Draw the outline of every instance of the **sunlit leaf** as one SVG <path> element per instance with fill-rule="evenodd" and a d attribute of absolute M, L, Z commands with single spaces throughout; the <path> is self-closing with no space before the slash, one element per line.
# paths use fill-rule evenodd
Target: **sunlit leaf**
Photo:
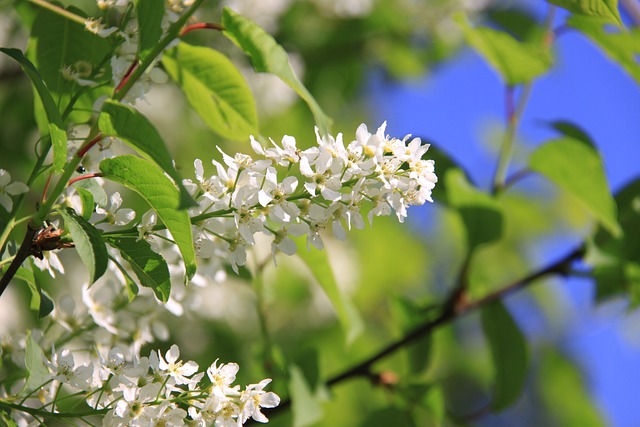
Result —
<path fill-rule="evenodd" d="M 81 188 L 75 188 L 76 192 L 79 196 L 82 207 L 82 216 L 85 220 L 89 221 L 90 218 L 94 211 L 94 199 L 93 194 L 89 191 L 85 189 Z"/>
<path fill-rule="evenodd" d="M 38 13 L 33 23 L 26 55 L 38 70 L 61 111 L 67 107 L 72 95 L 81 90 L 80 86 L 63 75 L 62 70 L 71 69 L 82 73 L 81 78 L 89 78 L 99 65 L 103 71 L 100 75 L 99 82 L 109 82 L 111 78 L 110 64 L 107 59 L 111 56 L 109 41 L 85 30 L 85 26 L 44 8 L 38 8 Z M 70 117 L 77 123 L 85 121 L 91 117 L 93 104 L 97 98 L 109 92 L 110 88 L 106 86 L 101 88 L 93 88 L 81 95 L 74 105 L 79 109 Z M 83 12 L 71 6 L 70 11 L 82 16 Z"/>
<path fill-rule="evenodd" d="M 505 32 L 485 27 L 473 28 L 463 16 L 457 19 L 463 30 L 466 40 L 502 77 L 508 85 L 514 85 L 526 83 L 547 72 L 552 64 L 551 53 L 540 44 L 531 44 L 520 42 Z"/>
<path fill-rule="evenodd" d="M 190 104 L 210 129 L 223 137 L 234 140 L 247 140 L 250 135 L 258 135 L 258 122 L 256 108 L 253 96 L 244 78 L 230 60 L 224 55 L 210 48 L 192 46 L 181 42 L 177 47 L 164 55 L 162 61 L 165 68 L 171 77 L 180 87 L 185 94 Z"/>
<path fill-rule="evenodd" d="M 532 154 L 529 161 L 529 166 L 532 170 L 541 174 L 578 199 L 612 235 L 618 236 L 622 233 L 616 217 L 616 207 L 608 186 L 601 158 L 594 148 L 584 142 L 568 137 L 548 141 L 536 149 Z"/>
<path fill-rule="evenodd" d="M 143 197 L 152 208 L 157 212 L 158 216 L 170 232 L 182 255 L 185 265 L 187 277 L 191 278 L 196 272 L 196 261 L 189 213 L 185 210 L 179 210 L 180 200 L 180 194 L 172 181 L 154 164 L 137 157 L 128 155 L 103 160 L 100 164 L 100 169 L 105 178 L 120 183 L 133 190 Z"/>
<path fill-rule="evenodd" d="M 53 150 L 53 167 L 56 172 L 61 171 L 66 161 L 67 151 L 67 141 L 66 134 L 60 114 L 48 88 L 37 69 L 23 54 L 19 49 L 9 48 L 0 48 L 0 52 L 4 53 L 16 60 L 21 66 L 30 79 L 38 94 L 46 114 L 46 118 L 48 123 L 49 135 L 51 139 Z"/>
<path fill-rule="evenodd" d="M 363 331 L 363 325 L 361 317 L 350 299 L 338 285 L 326 251 L 321 251 L 311 247 L 308 250 L 304 236 L 296 239 L 297 248 L 297 254 L 306 264 L 313 276 L 323 289 L 335 309 L 338 319 L 346 335 L 346 339 L 348 344 L 353 342 Z"/>
<path fill-rule="evenodd" d="M 590 16 L 596 16 L 606 18 L 611 22 L 622 24 L 622 21 L 618 9 L 618 0 L 546 0 L 548 1 L 570 11 L 575 14 Z"/>
<path fill-rule="evenodd" d="M 552 350 L 547 350 L 543 355 L 538 363 L 538 372 L 536 376 L 537 381 L 538 395 L 544 405 L 545 410 L 551 417 L 557 426 L 604 427 L 608 425 L 600 413 L 585 387 L 585 382 L 576 366 L 564 357 Z"/>
<path fill-rule="evenodd" d="M 471 186 L 460 169 L 450 169 L 443 178 L 448 190 L 448 199 L 450 204 L 457 209 L 463 220 L 466 229 L 468 250 L 471 251 L 481 245 L 493 242 L 501 238 L 503 231 L 503 220 L 499 205 L 490 196 Z"/>
<path fill-rule="evenodd" d="M 98 279 L 106 272 L 108 261 L 108 255 L 104 241 L 101 232 L 93 226 L 82 217 L 77 215 L 73 209 L 68 208 L 59 212 L 64 220 L 65 226 L 71 235 L 78 254 L 89 271 L 90 279 L 90 283 L 94 283 Z"/>
<path fill-rule="evenodd" d="M 18 424 L 5 412 L 1 410 L 0 411 L 0 420 L 1 420 L 5 423 L 7 427 L 18 427 Z M 0 366 L 1 368 L 1 363 Z"/>
<path fill-rule="evenodd" d="M 300 368 L 293 364 L 289 369 L 290 376 L 289 389 L 292 401 L 293 427 L 304 427 L 313 424 L 321 419 L 323 414 L 322 408 L 318 399 L 306 380 Z"/>
<path fill-rule="evenodd" d="M 104 136 L 115 136 L 123 140 L 144 157 L 154 162 L 172 178 L 180 190 L 179 210 L 196 204 L 182 184 L 182 180 L 173 164 L 173 159 L 166 146 L 156 129 L 147 118 L 135 109 L 116 101 L 108 100 L 104 104 L 98 121 L 100 130 Z"/>
<path fill-rule="evenodd" d="M 28 333 L 26 340 L 25 359 L 25 365 L 27 373 L 26 381 L 21 394 L 29 393 L 35 390 L 49 380 L 50 376 L 49 372 L 45 364 L 45 357 L 42 350 L 35 341 L 31 333 Z"/>
<path fill-rule="evenodd" d="M 250 58 L 255 71 L 271 73 L 277 76 L 297 92 L 300 97 L 307 103 L 313 115 L 321 134 L 326 135 L 330 133 L 331 121 L 318 104 L 315 99 L 297 77 L 289 61 L 286 51 L 266 32 L 250 20 L 225 7 L 222 13 L 222 21 L 225 29 L 223 33 L 247 54 Z"/>
<path fill-rule="evenodd" d="M 163 302 L 167 302 L 170 295 L 171 284 L 169 270 L 168 266 L 163 257 L 152 250 L 148 242 L 131 238 L 109 238 L 108 243 L 119 250 L 124 259 L 128 262 L 136 276 L 138 277 L 141 285 L 152 289 L 159 300 Z"/>
<path fill-rule="evenodd" d="M 426 158 L 434 160 L 435 164 L 436 172 L 439 178 L 439 181 L 432 191 L 432 198 L 437 202 L 447 204 L 448 200 L 447 194 L 448 194 L 446 181 L 444 178 L 450 169 L 458 169 L 462 170 L 462 168 L 451 156 L 436 145 L 432 144 L 426 154 Z M 465 175 L 468 181 L 468 176 L 465 172 Z"/>
<path fill-rule="evenodd" d="M 162 35 L 162 23 L 164 15 L 165 0 L 136 0 L 135 3 L 138 26 L 139 41 L 138 46 L 140 60 L 143 60 L 156 45 Z"/>
<path fill-rule="evenodd" d="M 640 64 L 637 59 L 640 57 L 640 28 L 633 28 L 629 29 L 612 27 L 609 20 L 596 17 L 578 16 L 573 16 L 567 21 L 570 26 L 581 31 L 600 46 L 608 56 L 624 69 L 638 83 L 640 83 Z"/>
<path fill-rule="evenodd" d="M 96 180 L 90 179 L 84 179 L 82 180 L 76 181 L 73 185 L 76 189 L 85 190 L 91 193 L 93 197 L 94 202 L 99 206 L 106 207 L 108 203 L 108 197 L 104 189 Z"/>
<path fill-rule="evenodd" d="M 626 292 L 633 296 L 637 296 L 640 291 L 640 277 L 637 276 L 640 257 L 640 241 L 637 237 L 637 232 L 640 228 L 640 178 L 626 185 L 615 197 L 618 210 L 618 220 L 623 232 L 620 236 L 613 236 L 605 228 L 600 227 L 588 247 L 588 253 L 586 260 L 593 268 L 593 274 L 597 284 L 596 291 L 596 296 L 599 301 L 611 296 Z M 637 298 L 632 298 L 632 305 L 637 305 Z"/>
<path fill-rule="evenodd" d="M 496 412 L 502 411 L 513 404 L 519 397 L 524 387 L 528 369 L 528 351 L 526 339 L 508 311 L 501 302 L 496 302 L 484 308 L 481 313 L 482 326 L 491 351 L 495 375 L 493 397 L 491 405 L 492 410 Z"/>

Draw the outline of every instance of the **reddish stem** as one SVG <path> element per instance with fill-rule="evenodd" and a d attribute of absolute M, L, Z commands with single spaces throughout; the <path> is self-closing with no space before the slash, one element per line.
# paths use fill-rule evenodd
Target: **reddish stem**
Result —
<path fill-rule="evenodd" d="M 222 25 L 215 23 L 196 23 L 185 26 L 181 31 L 179 36 L 181 37 L 192 31 L 202 29 L 215 29 L 213 30 L 223 31 L 224 27 Z"/>
<path fill-rule="evenodd" d="M 50 173 L 48 177 L 44 186 L 43 192 L 42 194 L 41 203 L 44 203 L 46 200 L 46 195 L 52 179 L 52 173 Z"/>
<path fill-rule="evenodd" d="M 101 133 L 100 133 L 95 137 L 87 144 L 79 149 L 77 153 L 77 156 L 81 158 L 85 156 L 89 149 L 90 149 L 96 144 L 101 141 L 103 137 Z"/>
<path fill-rule="evenodd" d="M 515 118 L 515 110 L 516 112 L 515 103 L 515 99 L 514 90 L 513 86 L 507 86 L 505 94 L 505 111 L 507 126 L 513 125 Z"/>
<path fill-rule="evenodd" d="M 138 61 L 136 58 L 131 64 L 129 68 L 120 82 L 115 89 L 114 92 L 115 93 L 119 92 L 123 86 L 124 86 L 135 69 L 136 69 L 138 65 Z"/>
<path fill-rule="evenodd" d="M 71 186 L 74 183 L 81 180 L 93 178 L 101 177 L 104 175 L 101 173 L 93 173 L 89 174 L 83 175 L 70 179 L 67 186 Z"/>

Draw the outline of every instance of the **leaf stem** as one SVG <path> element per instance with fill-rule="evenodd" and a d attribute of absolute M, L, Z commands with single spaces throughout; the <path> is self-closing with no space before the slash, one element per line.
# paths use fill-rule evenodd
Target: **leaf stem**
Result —
<path fill-rule="evenodd" d="M 156 59 L 162 52 L 174 39 L 178 38 L 183 27 L 188 20 L 205 0 L 195 0 L 193 4 L 180 17 L 176 22 L 172 24 L 167 33 L 142 60 L 136 59 L 132 67 L 134 68 L 123 85 L 115 90 L 112 98 L 117 101 L 121 101 L 133 85 L 143 74 L 146 70 Z"/>
<path fill-rule="evenodd" d="M 5 400 L 0 400 L 0 409 L 2 407 L 28 413 L 35 416 L 36 415 L 49 418 L 63 419 L 72 418 L 79 418 L 89 416 L 106 414 L 110 408 L 100 409 L 95 409 L 91 411 L 83 412 L 52 412 L 9 402 Z"/>
<path fill-rule="evenodd" d="M 179 36 L 182 37 L 190 32 L 195 30 L 206 29 L 212 29 L 220 31 L 224 31 L 224 27 L 220 24 L 214 23 L 208 23 L 200 22 L 185 26 L 180 33 Z"/>
<path fill-rule="evenodd" d="M 518 126 L 532 90 L 532 82 L 524 85 L 518 98 L 517 105 L 515 105 L 514 86 L 507 86 L 505 94 L 505 114 L 506 130 L 501 145 L 497 167 L 494 175 L 492 193 L 499 194 L 505 187 L 507 172 L 513 153 L 513 148 Z"/>
<path fill-rule="evenodd" d="M 53 12 L 72 21 L 80 24 L 84 27 L 86 23 L 86 19 L 65 9 L 61 7 L 48 2 L 44 0 L 28 0 L 32 3 L 38 6 Z"/>

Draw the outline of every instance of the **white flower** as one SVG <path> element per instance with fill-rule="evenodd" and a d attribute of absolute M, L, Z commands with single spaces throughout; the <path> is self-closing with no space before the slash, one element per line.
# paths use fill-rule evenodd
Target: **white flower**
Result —
<path fill-rule="evenodd" d="M 9 172 L 3 169 L 0 169 L 0 204 L 4 207 L 7 212 L 11 212 L 13 207 L 13 203 L 11 197 L 17 195 L 27 192 L 29 189 L 27 185 L 23 183 L 18 181 L 11 183 L 11 176 Z"/>
<path fill-rule="evenodd" d="M 87 389 L 90 385 L 90 380 L 93 373 L 93 365 L 76 367 L 75 364 L 74 358 L 69 349 L 64 349 L 60 351 L 56 352 L 54 347 L 51 361 L 45 360 L 53 375 L 53 379 L 80 389 Z"/>
<path fill-rule="evenodd" d="M 87 18 L 85 22 L 85 29 L 90 32 L 99 36 L 100 37 L 105 38 L 118 31 L 118 27 L 113 27 L 107 28 L 101 23 L 100 19 Z"/>
<path fill-rule="evenodd" d="M 198 366 L 195 362 L 191 361 L 184 363 L 178 359 L 180 353 L 178 346 L 174 344 L 165 354 L 166 359 L 162 357 L 161 353 L 158 351 L 159 362 L 158 367 L 160 371 L 166 371 L 175 380 L 176 384 L 187 384 L 193 381 L 186 377 L 188 377 L 194 374 L 197 370 Z"/>
<path fill-rule="evenodd" d="M 160 247 L 156 240 L 152 234 L 157 221 L 157 215 L 155 211 L 149 210 L 142 216 L 140 224 L 137 226 L 138 232 L 138 236 L 137 241 L 146 240 L 150 244 L 152 249 L 156 252 L 160 252 Z"/>
<path fill-rule="evenodd" d="M 33 261 L 36 266 L 42 271 L 48 271 L 52 278 L 55 278 L 55 274 L 54 269 L 63 274 L 65 273 L 64 267 L 56 253 L 53 251 L 42 251 L 43 258 L 41 259 L 33 256 Z"/>
<path fill-rule="evenodd" d="M 123 200 L 118 192 L 114 192 L 109 199 L 109 205 L 102 208 L 98 206 L 96 209 L 96 214 L 105 215 L 104 220 L 113 225 L 118 226 L 123 226 L 129 224 L 134 219 L 136 214 L 133 209 L 125 208 L 120 209 Z"/>
<path fill-rule="evenodd" d="M 260 410 L 262 407 L 267 408 L 271 408 L 275 407 L 280 403 L 280 399 L 278 395 L 272 392 L 264 392 L 264 387 L 270 383 L 272 379 L 265 379 L 260 382 L 261 383 L 249 385 L 241 394 L 240 399 L 242 403 L 242 411 L 241 422 L 244 423 L 248 418 L 252 418 L 256 421 L 263 423 L 269 422 L 267 418 Z"/>
<path fill-rule="evenodd" d="M 269 210 L 269 217 L 275 221 L 282 223 L 289 223 L 297 221 L 300 213 L 300 210 L 296 204 L 287 200 L 287 197 L 291 196 L 296 190 L 298 183 L 297 177 L 292 176 L 288 176 L 280 183 L 278 183 L 276 169 L 270 166 L 266 171 L 264 183 L 258 194 L 258 199 L 263 208 L 272 203 L 272 207 Z"/>
<path fill-rule="evenodd" d="M 300 159 L 300 153 L 296 146 L 296 141 L 294 137 L 286 135 L 282 139 L 282 144 L 283 148 L 279 147 L 273 140 L 269 139 L 274 148 L 270 148 L 264 149 L 260 143 L 255 140 L 253 136 L 250 135 L 251 145 L 255 152 L 269 159 L 273 159 L 278 165 L 285 167 L 290 166 L 288 165 L 298 163 Z"/>
<path fill-rule="evenodd" d="M 212 384 L 213 394 L 222 397 L 226 396 L 231 384 L 235 381 L 237 373 L 239 370 L 238 364 L 234 363 L 222 364 L 217 367 L 218 358 L 213 363 L 207 370 L 207 375 Z"/>
<path fill-rule="evenodd" d="M 123 387 L 122 392 L 123 399 L 118 400 L 114 413 L 121 418 L 125 425 L 142 425 L 134 421 L 145 417 L 145 412 L 151 407 L 145 403 L 153 402 L 156 398 L 161 388 L 161 384 L 157 383 L 151 383 L 140 388 L 136 386 Z"/>

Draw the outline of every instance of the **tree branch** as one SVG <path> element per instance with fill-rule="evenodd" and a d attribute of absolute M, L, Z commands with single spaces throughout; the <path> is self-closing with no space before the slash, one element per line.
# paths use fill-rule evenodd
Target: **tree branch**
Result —
<path fill-rule="evenodd" d="M 33 240 L 36 234 L 41 227 L 31 221 L 28 224 L 24 239 L 16 255 L 9 266 L 7 270 L 0 279 L 0 298 L 3 293 L 23 262 L 32 254 L 32 250 Z"/>
<path fill-rule="evenodd" d="M 326 381 L 325 385 L 329 387 L 352 378 L 370 375 L 371 367 L 377 362 L 425 335 L 432 333 L 439 327 L 447 324 L 471 312 L 486 306 L 506 296 L 513 294 L 539 279 L 554 274 L 565 275 L 569 273 L 572 262 L 583 257 L 585 252 L 584 246 L 580 246 L 555 262 L 531 274 L 473 302 L 465 302 L 460 291 L 461 286 L 456 287 L 444 304 L 442 312 L 436 318 L 429 320 L 418 326 L 403 337 L 383 348 L 364 361 L 332 377 Z M 263 412 L 269 417 L 285 411 L 291 404 L 291 399 L 285 399 L 277 408 L 269 409 L 263 408 Z"/>

